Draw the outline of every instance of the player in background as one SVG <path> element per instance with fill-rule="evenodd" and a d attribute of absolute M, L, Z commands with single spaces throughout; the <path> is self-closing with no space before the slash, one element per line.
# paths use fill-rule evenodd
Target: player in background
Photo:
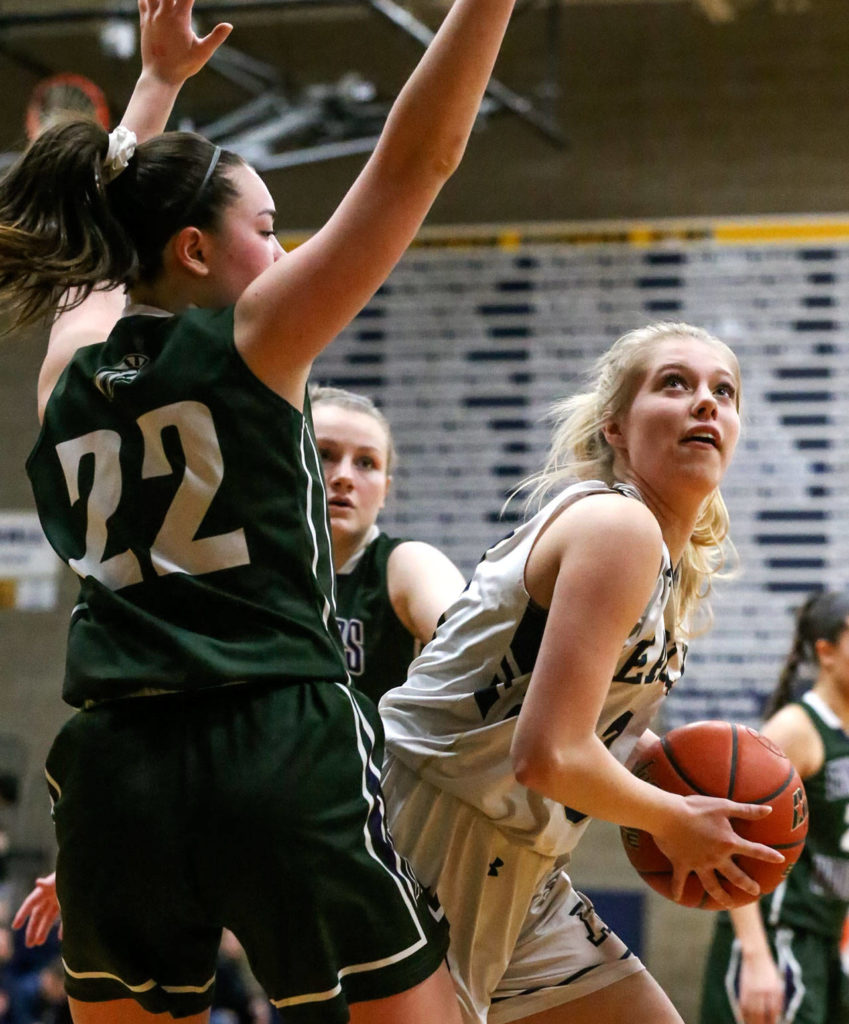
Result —
<path fill-rule="evenodd" d="M 771 894 L 756 902 L 719 915 L 705 973 L 701 1014 L 701 1024 L 836 1024 L 849 1018 L 839 945 L 849 903 L 849 592 L 825 591 L 812 594 L 797 611 L 794 639 L 767 710 L 767 720 L 760 730 L 783 749 L 804 781 L 809 809 L 809 830 L 803 853 L 786 880 Z"/>
<path fill-rule="evenodd" d="M 739 837 L 729 818 L 762 818 L 770 809 L 707 797 L 673 795 L 639 780 L 629 770 L 656 710 L 682 670 L 687 627 L 720 564 L 729 519 L 718 488 L 734 453 L 739 431 L 740 372 L 732 350 L 703 330 L 684 324 L 659 324 L 625 334 L 599 360 L 588 390 L 560 403 L 548 463 L 534 480 L 533 499 L 553 495 L 534 516 L 485 553 L 464 593 L 452 606 L 401 687 L 388 692 L 379 703 L 388 738 L 384 782 L 393 836 L 424 882 L 435 889 L 452 923 L 449 961 L 466 1024 L 494 1024 L 521 1019 L 541 1024 L 682 1024 L 664 992 L 573 886 L 565 867 L 591 816 L 649 831 L 673 865 L 673 895 L 679 895 L 690 871 L 722 903 L 726 899 L 717 874 L 756 895 L 759 887 L 734 861 L 735 853 L 779 863 L 782 854 Z"/>
<path fill-rule="evenodd" d="M 432 636 L 440 616 L 462 590 L 465 580 L 447 556 L 430 544 L 388 536 L 376 523 L 390 489 L 396 458 L 391 429 L 387 419 L 368 397 L 336 387 L 312 387 L 310 393 L 317 446 L 323 463 L 332 538 L 336 586 L 337 615 L 344 642 L 348 667 L 353 684 L 377 702 L 386 690 L 403 682 L 410 663 Z"/>

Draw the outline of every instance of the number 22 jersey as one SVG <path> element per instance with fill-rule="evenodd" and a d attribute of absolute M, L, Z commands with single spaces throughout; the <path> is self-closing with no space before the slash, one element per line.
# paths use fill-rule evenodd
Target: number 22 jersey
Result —
<path fill-rule="evenodd" d="M 308 401 L 302 414 L 253 375 L 234 346 L 232 307 L 222 310 L 193 309 L 175 317 L 155 311 L 123 316 L 105 342 L 80 348 L 62 374 L 46 406 L 43 427 L 27 465 L 42 526 L 55 551 L 81 578 L 80 597 L 70 621 L 64 697 L 73 706 L 142 692 L 183 690 L 254 680 L 348 680 L 333 606 L 331 551 L 321 464 L 312 433 Z"/>

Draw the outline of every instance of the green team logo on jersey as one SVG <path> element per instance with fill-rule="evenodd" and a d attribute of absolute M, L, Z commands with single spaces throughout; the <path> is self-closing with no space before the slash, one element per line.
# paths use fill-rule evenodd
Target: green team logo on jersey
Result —
<path fill-rule="evenodd" d="M 149 357 L 140 353 L 130 353 L 114 366 L 101 368 L 94 374 L 94 383 L 100 392 L 111 401 L 114 397 L 115 387 L 119 384 L 129 384 L 133 382 L 144 367 L 149 361 Z"/>

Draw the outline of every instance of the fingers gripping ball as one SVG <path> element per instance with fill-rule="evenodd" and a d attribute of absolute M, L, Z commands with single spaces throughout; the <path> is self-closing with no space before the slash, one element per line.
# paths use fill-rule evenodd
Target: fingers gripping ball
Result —
<path fill-rule="evenodd" d="M 808 809 L 803 784 L 792 763 L 773 742 L 750 727 L 720 721 L 705 721 L 673 729 L 653 744 L 633 770 L 636 775 L 646 781 L 679 795 L 701 794 L 746 803 L 769 804 L 773 812 L 760 820 L 731 819 L 737 832 L 746 839 L 768 845 L 784 854 L 784 864 L 773 864 L 743 856 L 736 858 L 740 867 L 760 885 L 762 895 L 774 891 L 801 855 L 808 829 Z M 640 876 L 655 890 L 670 899 L 672 866 L 648 832 L 632 828 L 621 828 L 621 837 L 628 857 Z M 719 904 L 705 891 L 696 874 L 689 874 L 680 904 L 705 909 L 719 909 Z M 757 898 L 720 878 L 722 886 L 734 899 L 737 907 Z"/>

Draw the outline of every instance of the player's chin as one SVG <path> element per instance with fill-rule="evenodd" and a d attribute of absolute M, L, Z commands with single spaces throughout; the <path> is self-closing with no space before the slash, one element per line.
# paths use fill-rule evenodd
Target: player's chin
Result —
<path fill-rule="evenodd" d="M 352 519 L 354 510 L 349 506 L 328 505 L 329 516 L 332 522 L 349 523 Z"/>
<path fill-rule="evenodd" d="M 715 452 L 712 458 L 709 453 L 707 458 L 690 460 L 688 464 L 681 468 L 680 480 L 682 484 L 686 484 L 705 495 L 709 495 L 721 485 L 727 467 L 725 463 L 715 457 Z"/>
<path fill-rule="evenodd" d="M 331 509 L 329 513 L 329 518 L 332 531 L 340 536 L 348 537 L 352 537 L 362 532 L 355 516 L 350 508 L 335 510 Z"/>

